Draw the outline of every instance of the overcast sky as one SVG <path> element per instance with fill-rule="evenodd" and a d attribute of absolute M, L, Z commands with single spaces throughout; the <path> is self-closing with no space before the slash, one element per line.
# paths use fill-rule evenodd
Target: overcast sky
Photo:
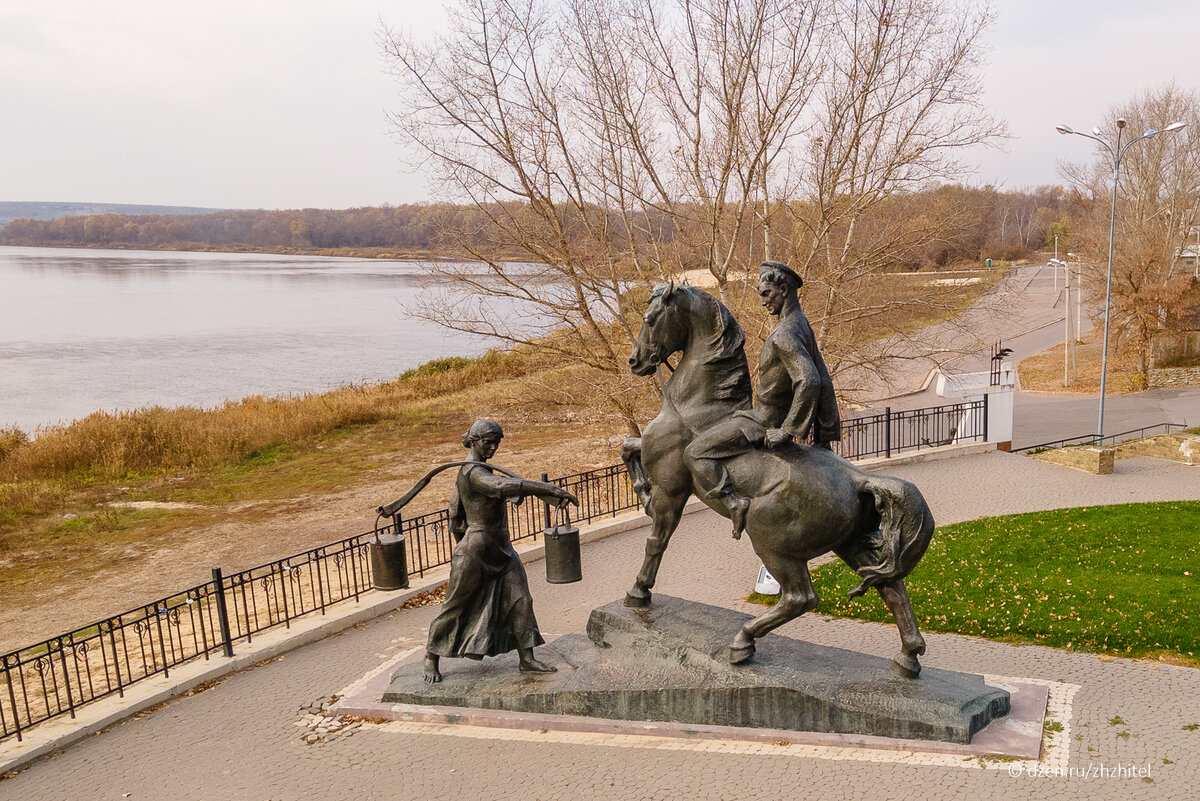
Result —
<path fill-rule="evenodd" d="M 445 24 L 440 0 L 202 0 L 0 0 L 0 200 L 114 202 L 249 208 L 343 207 L 428 200 L 422 176 L 407 173 L 401 148 L 389 137 L 384 114 L 395 101 L 390 79 L 384 75 L 377 40 L 381 20 L 426 36 Z M 1101 121 L 1105 109 L 1142 89 L 1175 80 L 1182 89 L 1200 90 L 1200 2 L 1181 0 L 996 0 L 997 22 L 987 35 L 990 64 L 984 77 L 989 105 L 1009 124 L 1013 137 L 1000 152 L 980 152 L 974 181 L 1012 188 L 1058 182 L 1057 161 L 1091 158 L 1089 141 L 1056 135 L 1053 125 L 1062 122 L 1084 130 Z"/>

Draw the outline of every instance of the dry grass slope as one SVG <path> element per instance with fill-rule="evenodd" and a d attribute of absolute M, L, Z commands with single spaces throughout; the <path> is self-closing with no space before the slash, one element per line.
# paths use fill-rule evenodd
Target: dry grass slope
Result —
<path fill-rule="evenodd" d="M 1077 349 L 1074 376 L 1069 387 L 1064 386 L 1063 346 L 1059 345 L 1023 360 L 1017 366 L 1022 390 L 1058 394 L 1098 394 L 1100 381 L 1099 377 L 1102 358 L 1098 335 L 1093 331 L 1088 333 Z M 1126 394 L 1141 391 L 1143 376 L 1137 371 L 1131 349 L 1110 348 L 1108 366 L 1107 394 Z"/>
<path fill-rule="evenodd" d="M 109 479 L 164 470 L 209 467 L 223 462 L 242 461 L 273 445 L 307 440 L 341 428 L 377 422 L 401 413 L 414 401 L 438 397 L 482 383 L 525 375 L 531 368 L 533 361 L 521 353 L 490 353 L 476 359 L 448 359 L 431 362 L 388 383 L 346 386 L 326 393 L 278 398 L 252 396 L 211 409 L 150 407 L 126 412 L 97 412 L 68 425 L 40 428 L 33 440 L 11 430 L 0 433 L 0 483 L 73 477 L 84 480 Z"/>

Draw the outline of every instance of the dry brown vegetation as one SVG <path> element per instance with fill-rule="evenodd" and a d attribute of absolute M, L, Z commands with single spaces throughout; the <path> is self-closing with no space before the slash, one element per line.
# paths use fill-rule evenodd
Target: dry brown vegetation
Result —
<path fill-rule="evenodd" d="M 1060 394 L 1099 394 L 1102 354 L 1098 334 L 1094 330 L 1087 334 L 1077 348 L 1074 374 L 1069 387 L 1064 385 L 1064 367 L 1063 344 L 1022 360 L 1018 365 L 1019 380 L 1022 390 Z M 1141 391 L 1143 378 L 1137 367 L 1137 357 L 1132 348 L 1114 348 L 1110 346 L 1106 394 L 1129 394 Z"/>
<path fill-rule="evenodd" d="M 490 352 L 479 359 L 445 359 L 429 363 L 390 382 L 348 386 L 324 393 L 292 397 L 252 396 L 211 409 L 150 407 L 122 413 L 98 412 L 69 424 L 41 428 L 32 441 L 13 431 L 0 437 L 0 480 L 8 482 L 49 478 L 112 479 L 149 471 L 210 467 L 223 462 L 244 460 L 273 445 L 302 441 L 346 427 L 376 422 L 402 415 L 413 401 L 437 397 L 496 379 L 520 377 L 533 368 L 526 354 Z"/>
<path fill-rule="evenodd" d="M 17 647 L 205 580 L 209 566 L 242 569 L 369 529 L 374 521 L 373 507 L 398 495 L 430 465 L 462 457 L 461 432 L 479 415 L 500 419 L 509 436 L 497 462 L 526 475 L 564 475 L 617 461 L 621 437 L 611 437 L 614 422 L 589 412 L 587 378 L 580 369 L 540 365 L 537 375 L 520 354 L 491 354 L 476 360 L 456 360 L 428 365 L 397 381 L 297 399 L 257 399 L 209 411 L 155 409 L 91 418 L 34 439 L 0 464 L 0 509 L 0 652 Z M 415 514 L 442 506 L 449 490 L 443 475 L 410 508 Z M 219 430 L 226 423 L 267 443 L 254 448 L 247 437 L 225 439 Z M 571 410 L 544 400 L 546 387 L 553 387 L 563 401 L 578 397 Z M 68 442 L 94 434 L 103 442 L 86 447 Z M 366 415 L 362 408 L 375 404 L 368 422 L 348 423 Z M 130 431 L 136 444 L 121 444 L 116 437 Z M 154 453 L 161 453 L 170 462 L 151 465 Z M 294 425 L 285 421 L 293 416 L 308 420 Z M 256 409 L 270 412 L 253 421 Z"/>

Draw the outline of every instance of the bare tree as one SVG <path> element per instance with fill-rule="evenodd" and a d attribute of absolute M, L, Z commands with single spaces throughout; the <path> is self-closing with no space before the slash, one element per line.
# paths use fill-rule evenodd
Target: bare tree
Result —
<path fill-rule="evenodd" d="M 448 253 L 477 263 L 442 268 L 448 291 L 423 311 L 443 325 L 489 336 L 510 344 L 533 343 L 544 353 L 562 356 L 604 374 L 617 375 L 626 357 L 622 342 L 631 339 L 630 325 L 620 300 L 629 272 L 623 263 L 633 231 L 622 228 L 620 216 L 604 204 L 605 190 L 594 186 L 606 180 L 595 137 L 587 136 L 576 65 L 569 47 L 570 19 L 554 6 L 532 0 L 463 0 L 452 15 L 451 31 L 424 45 L 388 32 L 383 45 L 402 87 L 401 111 L 392 116 L 396 131 L 421 155 L 448 198 L 469 203 L 484 223 L 469 230 L 453 221 L 440 227 L 443 244 Z M 636 425 L 631 406 L 612 391 L 613 403 L 632 428 Z"/>
<path fill-rule="evenodd" d="M 754 221 L 753 205 L 816 80 L 811 54 L 817 3 L 787 0 L 570 0 L 559 4 L 530 0 L 462 0 L 450 33 L 424 46 L 397 34 L 385 33 L 384 48 L 402 85 L 402 110 L 392 116 L 397 132 L 425 158 L 447 196 L 473 205 L 486 218 L 486 230 L 446 226 L 443 236 L 449 251 L 486 267 L 446 266 L 448 293 L 424 311 L 443 324 L 558 354 L 604 375 L 605 394 L 633 430 L 637 427 L 632 404 L 622 386 L 636 316 L 623 304 L 629 283 L 643 276 L 668 277 L 694 267 L 711 273 L 725 293 L 730 266 L 747 264 L 744 230 Z"/>
<path fill-rule="evenodd" d="M 384 50 L 402 89 L 394 129 L 436 178 L 442 196 L 473 206 L 484 225 L 469 227 L 453 220 L 441 230 L 446 252 L 484 266 L 444 266 L 446 294 L 423 311 L 445 325 L 540 349 L 591 369 L 598 392 L 637 431 L 626 360 L 640 309 L 630 309 L 631 286 L 699 270 L 711 274 L 724 300 L 732 304 L 731 286 L 745 282 L 762 256 L 791 259 L 821 297 L 815 322 L 825 347 L 854 335 L 854 323 L 884 317 L 897 306 L 871 286 L 870 276 L 895 266 L 897 254 L 939 240 L 955 216 L 914 215 L 889 222 L 883 209 L 905 207 L 901 196 L 960 173 L 957 154 L 965 147 L 989 140 L 999 129 L 978 105 L 978 38 L 989 17 L 984 9 L 902 0 L 458 0 L 450 32 L 427 44 L 385 31 Z M 834 345 L 835 365 L 852 362 L 851 348 Z M 939 300 L 903 301 L 935 307 Z"/>
<path fill-rule="evenodd" d="M 801 173 L 796 199 L 787 206 L 791 219 L 790 256 L 809 284 L 806 306 L 834 374 L 855 369 L 862 383 L 892 354 L 916 353 L 902 337 L 891 338 L 892 349 L 861 349 L 856 329 L 883 318 L 903 318 L 910 315 L 943 316 L 953 311 L 951 296 L 933 289 L 916 298 L 896 299 L 881 295 L 877 275 L 896 266 L 896 255 L 935 242 L 962 224 L 969 208 L 943 208 L 941 215 L 904 214 L 900 200 L 937 182 L 951 180 L 963 174 L 962 156 L 969 147 L 995 142 L 1005 130 L 983 107 L 980 77 L 981 38 L 991 16 L 987 6 L 930 3 L 925 0 L 837 0 L 829 19 L 825 81 L 814 104 L 810 143 L 798 160 Z"/>
<path fill-rule="evenodd" d="M 1191 273 L 1174 271 L 1175 259 L 1189 232 L 1200 187 L 1200 101 L 1195 94 L 1169 85 L 1135 95 L 1131 100 L 1108 111 L 1104 127 L 1115 144 L 1116 118 L 1124 117 L 1134 136 L 1181 120 L 1189 126 L 1183 131 L 1156 136 L 1131 146 L 1122 160 L 1116 211 L 1111 320 L 1113 346 L 1126 342 L 1133 347 L 1144 387 L 1152 339 L 1173 324 L 1192 287 Z M 1103 315 L 1113 183 L 1111 154 L 1098 148 L 1097 158 L 1089 164 L 1064 164 L 1061 171 L 1081 191 L 1081 209 L 1076 220 L 1090 267 L 1084 274 L 1084 287 L 1095 315 Z"/>
<path fill-rule="evenodd" d="M 750 228 L 757 223 L 768 255 L 772 194 L 787 197 L 792 189 L 788 156 L 806 126 L 804 111 L 817 84 L 823 47 L 816 22 L 828 12 L 823 0 L 682 0 L 671 13 L 664 13 L 653 0 L 633 0 L 626 40 L 639 73 L 649 78 L 647 95 L 657 113 L 648 125 L 621 127 L 642 160 L 639 166 L 650 179 L 635 194 L 643 209 L 668 215 L 676 226 L 675 268 L 699 267 L 711 273 L 727 303 L 732 269 L 745 278 L 753 238 Z M 646 145 L 657 140 L 657 149 Z"/>

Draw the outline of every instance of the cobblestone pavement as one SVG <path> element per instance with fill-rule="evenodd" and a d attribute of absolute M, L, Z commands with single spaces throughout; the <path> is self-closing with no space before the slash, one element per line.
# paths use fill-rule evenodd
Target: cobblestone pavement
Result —
<path fill-rule="evenodd" d="M 421 646 L 435 607 L 397 612 L 246 670 L 207 690 L 132 719 L 0 782 L 0 799 L 60 799 L 432 799 L 452 797 L 487 799 L 765 799 L 1094 798 L 1192 799 L 1200 778 L 1200 670 L 936 634 L 930 635 L 925 665 L 1043 680 L 1060 687 L 1079 685 L 1063 729 L 1049 738 L 1070 750 L 1055 766 L 1089 773 L 1075 778 L 1030 775 L 1024 764 L 973 760 L 955 764 L 914 764 L 850 749 L 820 757 L 794 746 L 475 729 L 348 721 L 331 728 L 321 708 L 330 697 L 397 653 Z M 1093 476 L 1013 455 L 991 453 L 895 468 L 894 472 L 919 483 L 941 523 L 1005 512 L 1122 501 L 1200 497 L 1200 468 L 1141 458 L 1119 461 L 1115 476 Z M 758 564 L 747 541 L 732 542 L 726 521 L 703 512 L 686 518 L 664 560 L 657 591 L 749 611 L 744 601 Z M 635 530 L 584 546 L 584 581 L 567 586 L 542 582 L 542 563 L 529 565 L 538 618 L 547 633 L 581 631 L 592 608 L 621 596 L 639 564 L 645 530 Z M 899 640 L 893 627 L 809 616 L 788 624 L 780 633 L 885 656 L 895 653 Z M 1134 766 L 1150 776 L 1108 775 Z"/>

